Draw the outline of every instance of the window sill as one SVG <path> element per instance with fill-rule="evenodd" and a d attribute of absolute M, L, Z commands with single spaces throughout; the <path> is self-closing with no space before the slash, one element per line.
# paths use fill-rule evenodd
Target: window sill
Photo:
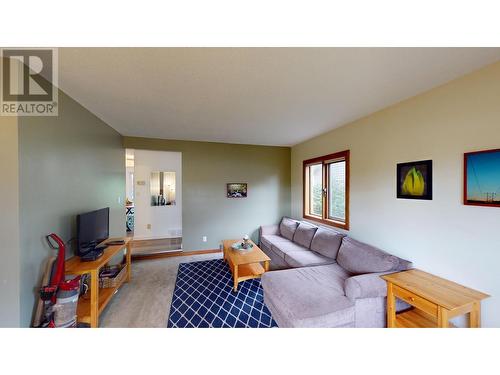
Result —
<path fill-rule="evenodd" d="M 307 215 L 303 215 L 303 218 L 309 220 L 313 221 L 329 226 L 346 230 L 349 230 L 349 225 L 348 223 L 332 220 L 325 219 L 313 216 Z"/>

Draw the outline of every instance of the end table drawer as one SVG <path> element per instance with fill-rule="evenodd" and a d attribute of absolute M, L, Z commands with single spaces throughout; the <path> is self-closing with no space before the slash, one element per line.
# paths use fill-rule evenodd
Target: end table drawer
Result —
<path fill-rule="evenodd" d="M 399 287 L 393 284 L 393 292 L 396 297 L 421 310 L 433 316 L 437 317 L 438 307 L 437 305 L 409 291 L 405 289 Z"/>

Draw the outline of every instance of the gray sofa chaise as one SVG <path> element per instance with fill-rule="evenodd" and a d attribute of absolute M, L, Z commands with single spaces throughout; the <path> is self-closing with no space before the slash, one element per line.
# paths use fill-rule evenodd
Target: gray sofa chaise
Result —
<path fill-rule="evenodd" d="M 378 276 L 411 268 L 410 262 L 387 253 L 379 249 L 355 240 L 333 230 L 322 227 L 318 227 L 306 222 L 284 217 L 279 225 L 261 226 L 259 233 L 259 246 L 271 259 L 271 271 L 262 275 L 262 284 L 264 292 L 264 301 L 280 327 L 386 327 L 386 283 Z"/>

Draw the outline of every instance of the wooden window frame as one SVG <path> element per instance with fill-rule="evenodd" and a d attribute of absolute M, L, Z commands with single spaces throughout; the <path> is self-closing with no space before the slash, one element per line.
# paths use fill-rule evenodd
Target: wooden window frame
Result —
<path fill-rule="evenodd" d="M 330 154 L 306 160 L 303 161 L 303 218 L 309 220 L 346 230 L 349 230 L 350 185 L 350 150 L 347 150 Z M 328 165 L 336 160 L 344 160 L 346 164 L 345 177 L 345 221 L 335 220 L 328 218 L 329 209 L 328 204 L 329 204 L 328 193 L 330 191 L 329 186 L 329 170 Z M 322 217 L 309 214 L 310 197 L 309 192 L 309 182 L 310 178 L 307 172 L 309 166 L 321 164 L 322 168 L 323 189 L 326 189 L 327 193 L 323 193 L 322 198 Z"/>

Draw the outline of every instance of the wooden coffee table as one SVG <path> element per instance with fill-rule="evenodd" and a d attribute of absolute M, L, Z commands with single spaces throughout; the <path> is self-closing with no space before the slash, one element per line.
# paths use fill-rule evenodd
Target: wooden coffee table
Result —
<path fill-rule="evenodd" d="M 230 246 L 236 242 L 241 242 L 241 239 L 237 240 L 223 240 L 223 247 L 224 259 L 228 264 L 233 276 L 234 284 L 233 291 L 237 292 L 238 283 L 242 281 L 255 278 L 259 278 L 263 273 L 269 270 L 269 265 L 270 259 L 252 240 L 253 247 L 251 250 L 241 251 L 233 250 Z"/>

